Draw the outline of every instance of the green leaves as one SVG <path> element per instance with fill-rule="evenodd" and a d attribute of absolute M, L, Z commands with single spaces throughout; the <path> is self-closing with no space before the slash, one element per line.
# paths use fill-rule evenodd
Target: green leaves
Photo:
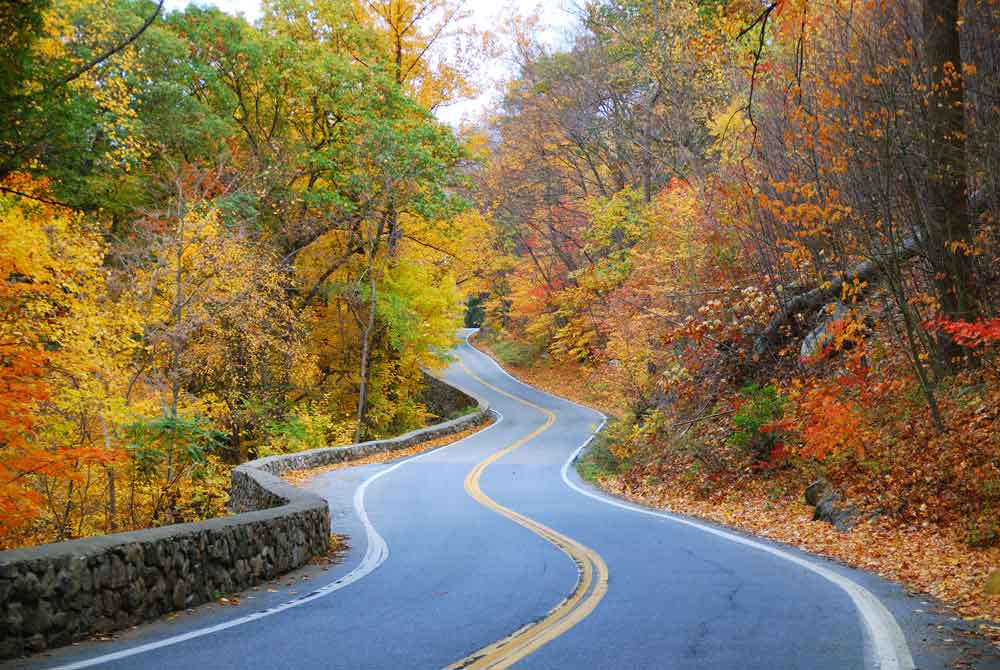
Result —
<path fill-rule="evenodd" d="M 127 448 L 135 468 L 140 475 L 148 478 L 157 476 L 162 467 L 171 465 L 176 468 L 192 468 L 195 477 L 207 462 L 207 455 L 223 448 L 225 435 L 211 427 L 211 422 L 204 417 L 189 418 L 170 416 L 166 416 L 136 422 L 127 428 L 128 443 Z"/>
<path fill-rule="evenodd" d="M 782 418 L 788 406 L 788 402 L 773 385 L 760 386 L 752 384 L 740 389 L 740 395 L 745 401 L 733 417 L 734 430 L 730 437 L 730 441 L 733 445 L 746 449 L 760 460 L 767 459 L 778 440 L 778 436 L 773 427 L 774 422 Z"/>
<path fill-rule="evenodd" d="M 424 265 L 408 264 L 394 267 L 384 281 L 377 303 L 378 315 L 387 327 L 390 345 L 397 353 L 438 351 L 442 353 L 452 347 L 452 333 L 459 327 L 461 310 L 459 298 L 453 283 L 447 279 L 435 282 L 430 272 Z"/>

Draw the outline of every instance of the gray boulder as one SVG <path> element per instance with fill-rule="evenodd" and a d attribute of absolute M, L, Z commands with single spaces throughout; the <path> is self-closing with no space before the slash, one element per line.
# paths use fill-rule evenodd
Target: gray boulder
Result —
<path fill-rule="evenodd" d="M 805 501 L 814 508 L 813 521 L 819 520 L 828 522 L 841 532 L 847 532 L 858 522 L 859 513 L 856 507 L 844 500 L 842 495 L 838 491 L 834 490 L 824 478 L 819 478 L 807 487 L 805 493 Z"/>
<path fill-rule="evenodd" d="M 825 521 L 831 524 L 838 530 L 842 532 L 848 532 L 857 522 L 859 514 L 855 506 L 845 502 L 839 493 L 833 492 L 819 501 L 815 508 L 813 519 Z"/>
<path fill-rule="evenodd" d="M 807 486 L 805 490 L 805 500 L 808 505 L 815 507 L 819 502 L 830 490 L 830 486 L 825 478 L 820 477 Z"/>

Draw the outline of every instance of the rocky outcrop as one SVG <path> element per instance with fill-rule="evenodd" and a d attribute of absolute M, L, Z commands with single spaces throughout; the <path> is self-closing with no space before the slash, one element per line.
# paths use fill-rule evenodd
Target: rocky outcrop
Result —
<path fill-rule="evenodd" d="M 897 247 L 884 250 L 870 259 L 858 263 L 840 276 L 817 287 L 791 297 L 771 318 L 765 328 L 755 336 L 751 355 L 751 359 L 758 359 L 776 347 L 787 335 L 788 330 L 799 316 L 807 317 L 836 298 L 842 291 L 843 286 L 867 282 L 873 285 L 879 279 L 886 266 L 894 266 L 905 262 L 919 252 L 922 243 L 918 236 L 912 236 L 903 240 Z"/>
<path fill-rule="evenodd" d="M 460 392 L 451 395 L 449 414 L 471 405 L 474 411 L 459 418 L 390 439 L 269 457 L 243 464 L 233 469 L 230 504 L 238 514 L 216 519 L 0 552 L 0 658 L 9 658 L 66 644 L 87 636 L 117 630 L 244 589 L 299 567 L 328 549 L 331 529 L 329 508 L 324 498 L 286 483 L 277 475 L 290 470 L 311 468 L 402 448 L 474 427 L 488 418 L 488 406 Z"/>

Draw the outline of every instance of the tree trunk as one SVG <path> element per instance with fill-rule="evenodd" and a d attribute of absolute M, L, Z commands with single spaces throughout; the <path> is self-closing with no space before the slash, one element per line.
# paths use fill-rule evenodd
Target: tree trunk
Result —
<path fill-rule="evenodd" d="M 113 466 L 106 466 L 107 492 L 106 521 L 106 533 L 115 533 L 117 530 L 116 474 Z M 105 448 L 109 453 L 113 449 L 109 427 L 103 415 L 99 413 L 98 417 L 102 431 Z"/>
<path fill-rule="evenodd" d="M 923 0 L 924 51 L 930 73 L 928 104 L 928 228 L 925 240 L 927 255 L 935 272 L 935 285 L 942 312 L 949 317 L 967 319 L 974 317 L 977 311 L 971 251 L 972 245 L 971 215 L 967 195 L 967 171 L 965 147 L 965 119 L 959 27 L 959 0 Z"/>
<path fill-rule="evenodd" d="M 661 85 L 657 84 L 646 103 L 644 112 L 643 141 L 643 168 L 642 181 L 644 202 L 648 204 L 652 202 L 653 163 L 652 148 L 653 118 L 653 110 L 662 91 Z M 658 49 L 660 43 L 660 21 L 659 0 L 653 0 L 651 8 L 654 33 L 654 43 Z"/>
<path fill-rule="evenodd" d="M 363 332 L 360 366 L 360 379 L 355 438 L 355 442 L 361 442 L 365 435 L 365 422 L 367 407 L 367 401 L 370 347 L 371 337 L 375 323 L 376 299 L 376 289 L 373 263 L 375 259 L 370 256 L 368 269 L 369 279 L 369 310 L 367 323 Z"/>

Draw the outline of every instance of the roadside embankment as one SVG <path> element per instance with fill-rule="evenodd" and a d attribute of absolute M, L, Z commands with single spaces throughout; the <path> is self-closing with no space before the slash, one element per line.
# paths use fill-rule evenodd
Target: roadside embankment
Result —
<path fill-rule="evenodd" d="M 993 639 L 1000 639 L 1000 587 L 992 585 L 1000 562 L 1000 547 L 973 548 L 960 541 L 949 529 L 929 524 L 902 524 L 886 515 L 864 513 L 846 532 L 815 517 L 815 510 L 802 495 L 808 480 L 793 479 L 794 471 L 782 470 L 773 473 L 747 472 L 705 495 L 697 478 L 674 477 L 637 467 L 606 468 L 601 452 L 582 458 L 581 474 L 608 493 L 633 502 L 675 513 L 707 520 L 800 548 L 888 578 L 955 608 L 956 613 L 969 619 L 979 618 L 980 632 Z M 601 403 L 593 385 L 579 373 L 573 382 L 573 369 L 567 366 L 562 377 L 539 372 L 547 366 L 509 365 L 505 367 L 520 380 L 553 394 L 613 412 L 614 402 Z M 473 344 L 495 359 L 503 359 L 491 350 L 492 342 L 476 338 Z"/>

